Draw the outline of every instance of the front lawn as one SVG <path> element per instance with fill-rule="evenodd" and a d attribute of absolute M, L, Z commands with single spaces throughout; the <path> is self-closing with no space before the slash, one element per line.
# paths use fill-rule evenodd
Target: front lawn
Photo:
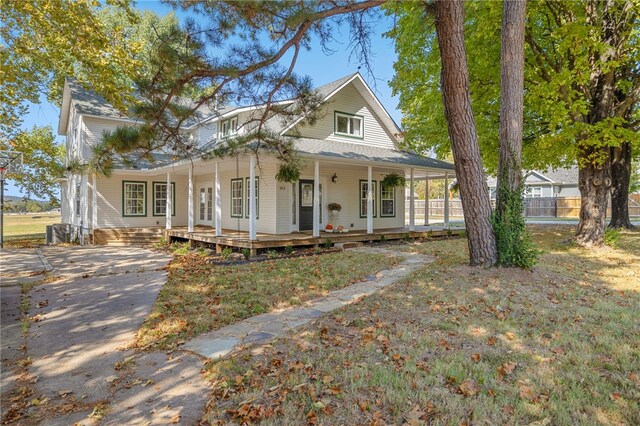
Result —
<path fill-rule="evenodd" d="M 301 304 L 306 301 L 323 296 L 328 292 L 365 279 L 378 271 L 392 267 L 402 260 L 398 257 L 348 251 L 306 257 L 272 260 L 241 265 L 222 266 L 212 264 L 207 257 L 197 252 L 175 257 L 168 267 L 168 281 L 161 291 L 151 313 L 139 331 L 137 337 L 137 346 L 169 348 L 201 333 L 217 329 L 240 320 L 276 309 Z"/>
<path fill-rule="evenodd" d="M 410 245 L 410 249 L 437 256 L 437 260 L 397 284 L 329 315 L 259 350 L 249 349 L 225 361 L 208 363 L 208 374 L 215 388 L 208 410 L 209 423 L 320 424 L 383 425 L 387 424 L 516 425 L 611 425 L 636 424 L 640 416 L 640 232 L 622 232 L 617 249 L 584 250 L 569 243 L 572 227 L 531 227 L 535 241 L 545 252 L 535 270 L 469 268 L 466 244 L 464 239 L 439 240 Z"/>

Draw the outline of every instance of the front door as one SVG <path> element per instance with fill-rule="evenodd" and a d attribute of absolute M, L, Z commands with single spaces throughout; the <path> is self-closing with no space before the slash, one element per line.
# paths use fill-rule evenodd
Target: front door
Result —
<path fill-rule="evenodd" d="M 209 186 L 200 186 L 198 192 L 198 202 L 197 223 L 205 225 L 213 226 L 213 187 Z"/>
<path fill-rule="evenodd" d="M 313 202 L 314 180 L 300 180 L 299 185 L 299 230 L 313 230 Z"/>

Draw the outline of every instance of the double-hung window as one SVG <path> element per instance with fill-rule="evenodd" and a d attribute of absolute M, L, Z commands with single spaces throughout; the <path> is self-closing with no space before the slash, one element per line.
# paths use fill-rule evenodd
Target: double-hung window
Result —
<path fill-rule="evenodd" d="M 334 131 L 336 135 L 360 138 L 364 138 L 364 121 L 362 116 L 354 115 L 338 112 L 336 110 L 335 115 Z"/>
<path fill-rule="evenodd" d="M 167 192 L 167 186 L 166 182 L 153 182 L 153 216 L 165 216 L 166 212 L 166 205 L 168 193 Z M 171 183 L 172 216 L 175 216 L 175 183 Z"/>
<path fill-rule="evenodd" d="M 128 181 L 123 181 L 123 216 L 146 216 L 146 182 Z"/>
<path fill-rule="evenodd" d="M 220 137 L 224 138 L 233 135 L 237 133 L 238 127 L 238 117 L 233 117 L 229 119 L 222 122 L 220 126 Z"/>
<path fill-rule="evenodd" d="M 244 196 L 243 185 L 244 179 L 241 178 L 237 179 L 231 179 L 231 217 L 237 217 L 241 218 L 243 215 L 243 204 Z"/>
<path fill-rule="evenodd" d="M 250 179 L 248 176 L 246 179 L 246 200 L 245 217 L 249 218 L 250 208 Z M 260 218 L 259 217 L 259 177 L 255 177 L 255 199 L 256 219 Z"/>
<path fill-rule="evenodd" d="M 368 195 L 368 180 L 360 180 L 360 217 L 363 218 L 367 217 L 367 213 L 368 201 L 367 203 Z M 372 216 L 375 217 L 377 213 L 376 208 L 376 181 L 372 181 L 372 203 L 373 207 Z"/>
<path fill-rule="evenodd" d="M 395 187 L 386 187 L 381 184 L 381 195 L 380 199 L 381 207 L 381 217 L 395 217 Z"/>

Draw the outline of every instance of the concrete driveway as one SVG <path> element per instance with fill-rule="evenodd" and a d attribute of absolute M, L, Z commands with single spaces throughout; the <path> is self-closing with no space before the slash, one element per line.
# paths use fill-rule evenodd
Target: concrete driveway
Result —
<path fill-rule="evenodd" d="M 166 255 L 139 248 L 89 247 L 42 247 L 41 252 L 52 267 L 48 277 L 58 277 L 57 281 L 36 285 L 29 291 L 31 324 L 27 336 L 16 336 L 15 313 L 3 321 L 3 359 L 9 358 L 5 366 L 18 373 L 20 360 L 28 359 L 27 374 L 18 380 L 20 386 L 3 388 L 3 417 L 11 408 L 11 399 L 20 387 L 26 383 L 31 392 L 27 399 L 42 402 L 21 410 L 23 417 L 16 423 L 56 425 L 77 424 L 166 424 L 172 421 L 179 424 L 198 424 L 208 396 L 208 390 L 200 373 L 203 364 L 197 357 L 181 353 L 170 355 L 159 352 L 136 352 L 126 347 L 134 340 L 136 332 L 149 312 L 166 279 L 164 267 L 171 258 Z M 19 297 L 15 297 L 15 287 L 2 287 L 14 297 L 6 299 L 19 304 Z M 5 335 L 14 347 L 5 352 Z M 7 250 L 2 255 L 3 264 L 13 254 Z M 21 340 L 24 347 L 16 351 L 15 342 Z M 22 263 L 37 265 L 34 257 Z M 92 415 L 97 406 L 102 416 Z M 15 381 L 16 376 L 6 376 Z"/>

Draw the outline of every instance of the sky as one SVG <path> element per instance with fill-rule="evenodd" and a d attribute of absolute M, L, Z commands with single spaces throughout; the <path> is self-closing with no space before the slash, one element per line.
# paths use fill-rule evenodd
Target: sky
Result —
<path fill-rule="evenodd" d="M 397 97 L 392 96 L 388 83 L 394 75 L 393 64 L 396 57 L 392 40 L 381 37 L 384 32 L 391 28 L 392 22 L 390 18 L 381 15 L 371 42 L 371 48 L 373 55 L 370 62 L 373 74 L 368 74 L 365 68 L 359 69 L 359 65 L 351 55 L 349 44 L 349 33 L 346 27 L 338 30 L 332 35 L 336 40 L 330 47 L 334 52 L 329 55 L 322 51 L 318 42 L 314 41 L 310 50 L 300 52 L 295 71 L 300 75 L 307 75 L 311 78 L 315 86 L 320 86 L 360 70 L 364 78 L 395 121 L 400 125 L 401 119 L 401 114 L 397 107 L 398 101 Z M 22 128 L 29 129 L 36 125 L 41 126 L 49 124 L 57 132 L 59 113 L 59 108 L 43 99 L 41 103 L 30 105 L 28 114 L 24 118 Z M 151 10 L 162 17 L 174 10 L 169 6 L 158 1 L 137 1 L 135 7 L 142 10 Z M 6 195 L 24 196 L 10 180 L 5 190 Z M 175 13 L 182 23 L 188 16 L 179 11 Z M 64 136 L 58 136 L 59 142 L 64 142 Z"/>

